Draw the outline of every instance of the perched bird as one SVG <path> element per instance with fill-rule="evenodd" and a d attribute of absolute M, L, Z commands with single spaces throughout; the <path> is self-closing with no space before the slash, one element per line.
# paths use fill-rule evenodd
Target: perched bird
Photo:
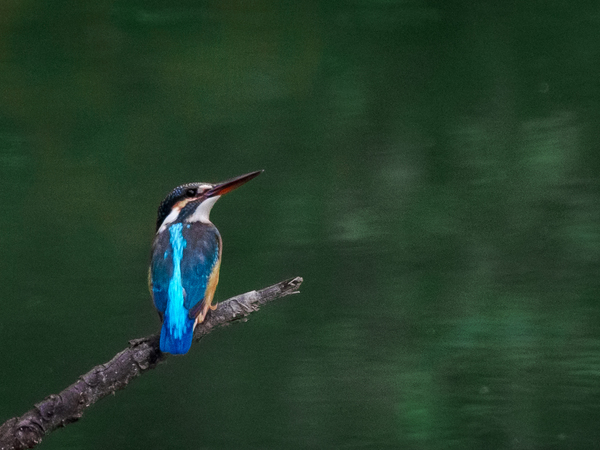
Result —
<path fill-rule="evenodd" d="M 196 325 L 203 322 L 209 309 L 215 309 L 212 305 L 213 297 L 218 282 L 222 248 L 222 240 L 219 232 L 209 219 L 211 209 L 220 196 L 226 194 L 259 175 L 263 171 L 255 171 L 218 184 L 200 183 L 185 184 L 174 189 L 162 202 L 158 210 L 156 233 L 153 243 L 149 273 L 149 286 L 154 304 L 163 322 L 160 337 L 160 351 L 175 354 L 186 354 L 190 347 Z"/>

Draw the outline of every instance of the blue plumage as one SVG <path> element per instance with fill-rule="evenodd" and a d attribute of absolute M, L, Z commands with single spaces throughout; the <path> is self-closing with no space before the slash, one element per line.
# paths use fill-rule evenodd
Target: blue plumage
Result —
<path fill-rule="evenodd" d="M 202 308 L 211 275 L 218 266 L 220 255 L 220 236 L 217 229 L 212 224 L 198 223 L 187 224 L 173 223 L 155 238 L 150 275 L 155 306 L 163 318 L 160 343 L 161 351 L 176 354 L 186 353 L 191 345 L 196 317 Z"/>
<path fill-rule="evenodd" d="M 176 337 L 170 330 L 169 326 L 166 321 L 163 321 L 160 337 L 160 348 L 162 352 L 174 354 L 184 354 L 188 352 L 191 346 L 193 340 L 194 322 L 195 321 L 186 317 L 185 319 L 186 325 L 180 337 Z"/>
<path fill-rule="evenodd" d="M 170 243 L 173 255 L 172 259 L 173 269 L 168 288 L 168 298 L 167 307 L 164 313 L 163 328 L 161 334 L 161 348 L 170 353 L 184 353 L 188 351 L 191 344 L 193 333 L 193 321 L 188 318 L 187 310 L 184 307 L 184 296 L 183 283 L 181 269 L 181 261 L 183 257 L 183 251 L 187 244 L 182 234 L 183 225 L 180 223 L 176 223 L 169 228 L 170 238 Z"/>

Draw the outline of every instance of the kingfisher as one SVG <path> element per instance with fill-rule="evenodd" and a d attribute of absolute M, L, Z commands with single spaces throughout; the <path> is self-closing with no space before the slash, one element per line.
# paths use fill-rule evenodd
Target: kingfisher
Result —
<path fill-rule="evenodd" d="M 186 354 L 190 348 L 195 327 L 205 319 L 209 309 L 213 310 L 217 307 L 212 305 L 214 293 L 218 283 L 222 249 L 222 239 L 218 230 L 209 219 L 211 209 L 220 197 L 242 185 L 259 175 L 263 170 L 253 172 L 216 184 L 198 182 L 181 185 L 172 190 L 159 206 L 156 227 L 156 233 L 153 241 L 149 274 L 149 286 L 153 301 L 162 321 L 160 337 L 160 351 L 173 354 Z"/>

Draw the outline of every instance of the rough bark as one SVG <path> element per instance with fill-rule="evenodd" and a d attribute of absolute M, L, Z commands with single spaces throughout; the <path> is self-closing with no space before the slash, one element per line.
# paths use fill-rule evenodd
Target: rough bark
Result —
<path fill-rule="evenodd" d="M 0 428 L 0 450 L 15 450 L 32 448 L 41 442 L 42 438 L 59 427 L 63 427 L 81 418 L 85 409 L 107 395 L 124 388 L 134 379 L 149 370 L 154 368 L 169 356 L 159 351 L 159 334 L 143 338 L 130 341 L 129 347 L 119 353 L 108 362 L 97 366 L 82 376 L 74 383 L 58 394 L 52 394 L 21 416 L 8 419 Z M 237 321 L 246 321 L 246 317 L 266 303 L 281 297 L 297 293 L 303 278 L 297 277 L 257 291 L 252 291 L 232 298 L 219 304 L 216 310 L 210 312 L 205 321 L 196 328 L 194 338 L 196 342 L 216 328 Z"/>

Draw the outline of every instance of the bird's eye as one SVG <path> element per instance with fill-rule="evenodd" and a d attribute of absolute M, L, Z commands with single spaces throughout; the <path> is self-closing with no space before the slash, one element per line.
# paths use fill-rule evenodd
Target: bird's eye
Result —
<path fill-rule="evenodd" d="M 194 197 L 196 194 L 196 189 L 190 188 L 191 189 L 187 189 L 185 195 L 188 197 Z"/>

